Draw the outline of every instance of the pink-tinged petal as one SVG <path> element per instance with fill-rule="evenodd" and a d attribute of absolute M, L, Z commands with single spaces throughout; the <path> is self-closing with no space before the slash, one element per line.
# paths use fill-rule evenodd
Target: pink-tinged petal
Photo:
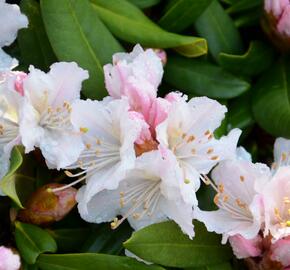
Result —
<path fill-rule="evenodd" d="M 165 99 L 161 98 L 156 98 L 152 103 L 150 108 L 148 118 L 146 119 L 150 126 L 150 129 L 153 136 L 155 137 L 155 130 L 157 126 L 161 123 L 167 118 L 169 109 L 171 104 Z"/>
<path fill-rule="evenodd" d="M 137 140 L 134 142 L 140 145 L 143 144 L 147 141 L 151 141 L 152 139 L 151 133 L 149 128 L 150 128 L 149 126 L 144 119 L 143 115 L 139 113 L 134 111 L 130 111 L 129 114 L 129 116 L 133 121 L 138 122 L 141 127 L 141 131 L 139 136 Z"/>
<path fill-rule="evenodd" d="M 0 26 L 1 24 L 0 33 L 0 47 L 7 46 L 11 44 L 16 38 L 17 33 L 19 29 L 24 28 L 28 26 L 28 21 L 26 16 L 22 14 L 21 15 L 20 9 L 18 5 L 12 5 L 4 2 L 0 2 Z"/>
<path fill-rule="evenodd" d="M 235 255 L 238 259 L 242 259 L 250 257 L 256 257 L 261 255 L 262 253 L 262 239 L 259 235 L 252 239 L 246 239 L 240 235 L 237 235 L 229 237 L 229 241 L 232 247 L 233 251 Z"/>
<path fill-rule="evenodd" d="M 265 210 L 265 229 L 264 231 L 265 235 L 271 234 L 274 242 L 282 238 L 290 235 L 289 218 L 289 213 L 288 211 L 290 203 L 290 166 L 283 166 L 278 169 L 273 176 L 271 180 L 264 186 L 264 190 L 262 191 L 263 199 Z"/>
<path fill-rule="evenodd" d="M 12 250 L 3 246 L 0 246 L 0 270 L 19 270 L 21 265 L 20 259 L 19 255 L 13 253 Z"/>
<path fill-rule="evenodd" d="M 81 68 L 74 62 L 66 63 L 68 62 L 59 62 L 61 63 L 56 63 L 51 66 L 50 69 L 49 75 L 54 83 L 55 92 L 55 96 L 53 98 L 52 105 L 53 107 L 62 106 L 64 101 L 68 102 L 72 102 L 75 100 L 80 98 L 81 87 L 84 80 L 88 79 L 89 75 L 87 71 Z"/>
<path fill-rule="evenodd" d="M 290 161 L 289 157 L 290 155 L 290 140 L 283 138 L 279 137 L 281 138 L 277 138 L 274 144 L 274 160 L 276 164 L 277 165 L 274 167 L 278 167 L 282 165 L 287 165 Z"/>
<path fill-rule="evenodd" d="M 269 13 L 273 14 L 274 16 L 278 18 L 279 17 L 282 15 L 283 11 L 289 4 L 289 0 L 265 0 L 264 5 L 265 10 Z"/>
<path fill-rule="evenodd" d="M 290 237 L 289 237 L 279 240 L 273 244 L 272 244 L 271 248 L 272 254 L 271 256 L 272 260 L 277 261 L 282 263 L 284 267 L 290 266 Z"/>
<path fill-rule="evenodd" d="M 281 18 L 278 23 L 277 28 L 280 33 L 289 36 L 290 34 L 290 4 L 289 2 L 287 8 L 286 6 L 282 14 Z"/>
<path fill-rule="evenodd" d="M 172 92 L 168 93 L 165 97 L 165 99 L 171 103 L 175 102 L 182 101 L 186 102 L 188 100 L 188 96 L 183 94 L 184 93 L 178 92 Z"/>
<path fill-rule="evenodd" d="M 160 59 L 164 67 L 166 65 L 167 61 L 167 55 L 165 50 L 161 49 L 153 49 L 153 50 L 155 53 Z"/>

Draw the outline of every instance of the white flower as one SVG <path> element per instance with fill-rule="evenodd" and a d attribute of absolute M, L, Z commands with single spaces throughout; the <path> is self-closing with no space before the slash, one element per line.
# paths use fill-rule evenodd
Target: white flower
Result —
<path fill-rule="evenodd" d="M 176 158 L 183 173 L 184 185 L 184 192 L 188 193 L 199 188 L 201 174 L 207 174 L 219 161 L 234 157 L 236 153 L 236 147 L 238 139 L 241 133 L 238 129 L 232 130 L 228 136 L 223 137 L 219 140 L 215 139 L 213 133 L 216 128 L 219 127 L 226 111 L 226 107 L 211 99 L 204 97 L 192 98 L 188 103 L 181 99 L 173 103 L 168 114 L 168 118 L 157 127 L 157 140 L 160 142 L 161 148 L 165 158 Z"/>
<path fill-rule="evenodd" d="M 5 3 L 5 0 L 0 0 L 0 26 L 1 24 L 0 31 L 0 72 L 9 70 L 18 65 L 17 59 L 13 59 L 2 50 L 2 47 L 10 45 L 16 38 L 17 31 L 22 28 L 28 27 L 28 21 L 25 15 L 21 14 L 20 10 L 18 6 Z"/>
<path fill-rule="evenodd" d="M 14 87 L 15 82 L 17 78 L 17 75 L 12 76 L 12 72 L 9 77 L 4 82 L 0 84 L 0 181 L 8 171 L 9 165 L 9 160 L 11 151 L 13 147 L 21 142 L 19 132 L 19 112 L 21 104 L 23 97 L 18 93 Z"/>
<path fill-rule="evenodd" d="M 86 221 L 98 223 L 112 221 L 112 228 L 117 228 L 126 218 L 133 228 L 137 230 L 148 225 L 170 219 L 174 220 L 191 239 L 194 235 L 192 220 L 193 216 L 192 204 L 184 202 L 180 187 L 180 181 L 181 177 L 178 174 L 177 164 L 172 163 L 162 158 L 159 151 L 151 151 L 138 157 L 135 169 L 128 173 L 125 179 L 121 181 L 117 189 L 113 190 L 104 189 L 91 198 L 88 202 L 85 200 L 87 189 L 86 185 L 79 190 L 77 197 L 79 211 L 81 215 Z M 122 219 L 115 218 L 118 215 L 122 215 Z"/>
<path fill-rule="evenodd" d="M 75 128 L 83 131 L 83 138 L 86 148 L 81 154 L 77 162 L 65 169 L 72 169 L 81 168 L 82 172 L 73 175 L 67 171 L 68 176 L 82 176 L 77 182 L 87 179 L 87 183 L 85 187 L 84 203 L 88 203 L 96 193 L 104 188 L 113 189 L 117 188 L 118 184 L 125 176 L 126 172 L 134 167 L 136 158 L 135 154 L 134 143 L 138 138 L 141 131 L 141 127 L 140 122 L 136 119 L 132 119 L 130 115 L 128 101 L 123 99 L 107 102 L 93 101 L 89 100 L 76 102 L 72 108 L 72 122 Z"/>
<path fill-rule="evenodd" d="M 203 211 L 196 209 L 195 214 L 195 218 L 205 223 L 208 230 L 224 235 L 223 243 L 227 240 L 228 236 L 240 235 L 246 239 L 252 239 L 256 237 L 261 228 L 263 211 L 263 200 L 257 189 L 261 184 L 269 181 L 271 174 L 270 170 L 266 165 L 258 163 L 254 164 L 246 160 L 228 160 L 222 162 L 213 170 L 212 175 L 214 183 L 209 182 L 217 191 L 214 201 L 219 209 L 216 211 Z"/>
<path fill-rule="evenodd" d="M 290 236 L 290 166 L 284 166 L 279 168 L 270 181 L 265 185 L 263 192 L 262 192 L 265 210 L 265 235 L 270 233 L 272 236 L 274 241 L 281 239 L 284 237 Z"/>
<path fill-rule="evenodd" d="M 3 246 L 0 246 L 0 270 L 19 270 L 21 264 L 19 255 L 15 254 L 13 254 L 12 250 Z"/>
<path fill-rule="evenodd" d="M 25 101 L 21 111 L 20 120 L 20 131 L 23 143 L 26 153 L 33 151 L 35 147 L 39 147 L 49 167 L 59 169 L 67 166 L 76 161 L 79 155 L 84 148 L 79 131 L 75 131 L 70 121 L 71 108 L 71 104 L 80 98 L 80 94 L 82 81 L 88 78 L 88 72 L 78 67 L 76 63 L 70 63 L 61 62 L 52 65 L 49 73 L 45 73 L 30 66 L 30 72 L 24 82 L 24 89 Z"/>

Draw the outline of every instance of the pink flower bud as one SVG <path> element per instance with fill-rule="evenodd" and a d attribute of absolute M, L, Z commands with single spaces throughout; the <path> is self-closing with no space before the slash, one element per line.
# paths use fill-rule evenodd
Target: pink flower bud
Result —
<path fill-rule="evenodd" d="M 24 96 L 23 80 L 27 77 L 27 74 L 23 72 L 14 72 L 15 76 L 15 83 L 14 81 L 15 90 L 23 96 Z"/>
<path fill-rule="evenodd" d="M 20 259 L 19 255 L 13 253 L 12 250 L 3 246 L 0 246 L 0 270 L 19 270 L 20 266 L 21 266 Z"/>
<path fill-rule="evenodd" d="M 290 235 L 289 237 L 279 240 L 273 244 L 271 248 L 272 254 L 271 258 L 274 262 L 275 261 L 282 263 L 284 267 L 290 267 Z"/>
<path fill-rule="evenodd" d="M 35 191 L 30 197 L 26 205 L 24 205 L 27 207 L 19 212 L 18 219 L 24 222 L 30 223 L 38 225 L 47 225 L 60 220 L 64 218 L 71 210 L 75 206 L 76 202 L 75 197 L 77 190 L 71 187 L 68 187 L 62 190 L 58 191 L 53 191 L 53 189 L 60 188 L 66 185 L 61 184 L 53 183 L 44 186 Z"/>
<path fill-rule="evenodd" d="M 273 43 L 279 48 L 284 51 L 289 50 L 290 48 L 290 0 L 265 0 L 264 6 L 266 13 L 262 21 L 262 25 L 265 31 Z"/>

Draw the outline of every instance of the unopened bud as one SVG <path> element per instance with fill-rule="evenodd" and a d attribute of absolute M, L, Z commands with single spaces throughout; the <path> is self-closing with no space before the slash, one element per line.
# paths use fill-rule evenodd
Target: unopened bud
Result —
<path fill-rule="evenodd" d="M 26 204 L 26 208 L 20 211 L 18 215 L 18 219 L 24 222 L 39 225 L 48 225 L 56 221 L 63 219 L 71 210 L 75 206 L 76 202 L 75 197 L 77 191 L 75 188 L 69 187 L 59 191 L 53 191 L 53 189 L 64 187 L 66 185 L 62 184 L 53 183 L 44 186 L 35 191 L 30 197 Z"/>
<path fill-rule="evenodd" d="M 265 7 L 265 15 L 262 20 L 262 26 L 264 30 L 271 40 L 277 47 L 283 51 L 288 51 L 290 48 L 290 0 L 265 0 L 264 9 Z"/>
<path fill-rule="evenodd" d="M 158 57 L 160 58 L 163 65 L 164 66 L 166 65 L 167 61 L 167 55 L 165 51 L 166 50 L 160 49 L 153 49 L 153 50 Z"/>

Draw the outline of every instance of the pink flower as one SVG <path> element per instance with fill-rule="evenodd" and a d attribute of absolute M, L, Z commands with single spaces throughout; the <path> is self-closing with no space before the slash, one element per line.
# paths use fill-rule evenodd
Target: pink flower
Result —
<path fill-rule="evenodd" d="M 238 234 L 229 238 L 229 241 L 233 249 L 233 251 L 235 255 L 238 259 L 241 259 L 251 257 L 256 257 L 261 255 L 262 251 L 262 240 L 261 236 L 257 235 L 255 238 L 251 239 L 247 239 Z"/>
<path fill-rule="evenodd" d="M 19 269 L 21 265 L 20 261 L 20 257 L 12 252 L 11 249 L 7 248 L 3 246 L 0 246 L 0 270 L 17 270 Z"/>
<path fill-rule="evenodd" d="M 265 0 L 265 5 L 264 5 L 266 12 L 270 15 L 270 19 L 275 26 L 276 24 L 276 28 L 280 34 L 287 36 L 289 36 L 290 34 L 290 4 L 289 0 Z"/>
<path fill-rule="evenodd" d="M 272 254 L 271 258 L 273 259 L 271 260 L 277 261 L 282 263 L 284 267 L 290 266 L 290 237 L 288 237 L 283 239 L 282 239 L 273 244 L 271 248 Z"/>

